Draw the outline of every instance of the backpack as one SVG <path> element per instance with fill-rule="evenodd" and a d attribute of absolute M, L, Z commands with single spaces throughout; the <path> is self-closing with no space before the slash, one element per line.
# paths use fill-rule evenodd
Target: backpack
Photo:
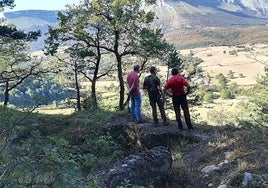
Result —
<path fill-rule="evenodd" d="M 145 78 L 146 88 L 149 94 L 155 94 L 159 93 L 157 86 L 157 81 L 155 79 L 156 77 L 151 75 L 149 76 L 148 76 Z"/>

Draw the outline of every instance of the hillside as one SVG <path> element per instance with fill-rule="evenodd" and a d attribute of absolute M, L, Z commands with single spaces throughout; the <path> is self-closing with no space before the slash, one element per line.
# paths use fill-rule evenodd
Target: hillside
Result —
<path fill-rule="evenodd" d="M 4 15 L 8 20 L 15 20 L 16 18 L 23 17 L 37 18 L 51 24 L 55 24 L 55 23 L 57 19 L 57 15 L 58 11 L 44 10 L 24 10 L 26 11 L 21 11 L 5 12 Z M 35 22 L 31 23 L 34 24 L 34 23 Z M 25 25 L 28 26 L 30 25 Z"/>
<path fill-rule="evenodd" d="M 268 11 L 268 1 L 266 0 L 258 0 L 254 1 L 248 0 L 202 0 L 204 1 L 196 0 L 182 0 L 178 1 L 174 0 L 167 0 L 164 2 L 173 2 L 186 3 L 192 6 L 200 8 L 201 7 L 207 7 L 218 10 L 225 11 L 229 13 L 241 16 L 247 17 L 264 18 L 268 18 L 267 9 Z"/>
<path fill-rule="evenodd" d="M 219 7 L 221 5 L 215 1 L 175 1 L 170 0 L 166 1 L 158 1 L 157 5 L 148 7 L 148 10 L 154 11 L 158 18 L 155 23 L 155 26 L 162 28 L 163 31 L 167 40 L 175 44 L 178 49 L 183 49 L 208 46 L 230 45 L 234 45 L 250 43 L 256 43 L 260 42 L 264 43 L 268 41 L 268 28 L 267 30 L 268 19 L 263 17 L 251 16 L 237 12 L 229 11 Z M 246 12 L 247 8 L 245 6 L 243 12 Z"/>
<path fill-rule="evenodd" d="M 188 79 L 192 90 L 187 97 L 194 130 L 179 130 L 172 104 L 172 98 L 167 96 L 163 97 L 165 111 L 170 124 L 165 127 L 160 119 L 159 126 L 154 126 L 150 103 L 147 92 L 141 89 L 142 99 L 142 117 L 146 123 L 138 124 L 131 119 L 129 109 L 119 110 L 118 105 L 119 93 L 118 80 L 112 75 L 98 79 L 96 85 L 98 105 L 94 106 L 89 96 L 91 91 L 90 83 L 79 78 L 80 96 L 87 99 L 81 101 L 83 108 L 79 111 L 74 97 L 65 96 L 66 100 L 53 100 L 51 104 L 47 104 L 48 99 L 32 108 L 24 107 L 20 109 L 12 105 L 5 107 L 0 106 L 0 187 L 44 187 L 131 188 L 137 187 L 152 188 L 199 188 L 203 187 L 222 188 L 252 187 L 261 188 L 268 186 L 268 96 L 268 67 L 264 68 L 268 63 L 268 37 L 265 14 L 265 0 L 256 0 L 261 6 L 257 7 L 251 0 L 190 0 L 180 1 L 170 0 L 151 8 L 156 11 L 159 7 L 159 21 L 154 23 L 163 28 L 166 38 L 177 46 L 185 65 L 182 73 L 187 74 L 187 70 L 195 68 L 196 77 Z M 50 82 L 40 82 L 35 78 L 27 81 L 24 87 L 20 87 L 21 93 L 12 92 L 22 101 L 35 90 L 39 92 L 33 96 L 57 96 L 64 97 L 65 90 L 54 84 L 54 80 L 69 89 L 75 90 L 74 77 L 61 70 L 49 77 L 44 77 Z M 48 25 L 56 25 L 56 13 L 46 17 L 48 11 L 26 11 L 11 15 L 9 20 L 22 29 L 29 30 L 41 29 L 45 35 Z M 103 171 L 115 173 L 107 181 L 120 180 L 115 186 L 105 186 L 101 184 Z M 158 155 L 150 155 L 149 150 L 159 147 L 164 147 L 168 154 L 166 158 L 162 158 Z M 156 66 L 162 85 L 167 79 L 167 66 Z M 42 49 L 45 36 L 43 35 L 35 44 L 34 49 Z M 217 77 L 219 73 L 227 77 L 223 85 Z M 230 92 L 230 97 L 226 98 L 221 95 L 221 91 Z M 143 151 L 143 156 L 143 165 L 136 164 Z M 264 72 L 263 76 L 256 85 L 258 75 Z M 119 169 L 126 169 L 125 173 L 117 173 Z M 140 78 L 140 84 L 144 79 L 144 73 Z M 231 69 L 233 76 L 227 76 Z M 127 170 L 133 165 L 133 171 Z M 137 176 L 146 183 L 137 180 Z M 84 63 L 77 60 L 78 65 Z M 124 66 L 124 74 L 128 70 Z M 238 83 L 231 87 L 231 83 Z M 118 170 L 113 165 L 118 165 Z M 129 96 L 126 90 L 125 96 Z M 183 117 L 184 128 L 186 128 Z"/>
<path fill-rule="evenodd" d="M 142 125 L 137 125 L 131 122 L 128 112 L 115 113 L 100 110 L 77 112 L 71 115 L 44 115 L 36 113 L 25 119 L 26 114 L 20 112 L 6 111 L 0 108 L 2 126 L 7 127 L 6 123 L 20 120 L 20 125 L 10 133 L 6 130 L 1 132 L 3 138 L 0 146 L 6 146 L 1 152 L 0 162 L 7 165 L 0 165 L 0 172 L 11 172 L 2 174 L 0 186 L 12 185 L 9 187 L 25 187 L 29 186 L 54 187 L 93 187 L 100 188 L 97 176 L 99 171 L 107 169 L 116 162 L 120 162 L 125 157 L 134 155 L 141 151 L 148 151 L 148 145 L 143 145 L 144 141 L 155 146 L 159 144 L 167 146 L 172 156 L 172 168 L 166 178 L 162 182 L 161 188 L 176 188 L 183 187 L 187 188 L 200 187 L 218 187 L 222 184 L 229 187 L 240 187 L 244 182 L 245 172 L 254 177 L 247 182 L 248 187 L 264 187 L 268 184 L 267 169 L 267 128 L 250 126 L 248 124 L 217 126 L 213 126 L 202 124 L 195 124 L 197 129 L 192 132 L 185 130 L 179 132 L 174 121 L 167 127 L 162 126 L 154 127 L 149 122 Z M 147 156 L 147 160 L 156 161 L 160 158 Z M 127 181 L 128 187 L 132 187 L 136 183 Z M 12 120 L 7 121 L 11 112 L 13 116 Z M 145 169 L 136 169 L 145 173 Z M 143 174 L 146 178 L 149 174 Z M 131 163 L 135 165 L 135 161 Z"/>
<path fill-rule="evenodd" d="M 26 10 L 28 11 L 23 11 L 5 12 L 4 15 L 9 23 L 12 23 L 18 27 L 18 28 L 27 32 L 40 30 L 42 35 L 37 41 L 31 43 L 31 48 L 32 46 L 33 51 L 42 50 L 45 43 L 44 42 L 46 38 L 45 34 L 48 32 L 48 26 L 55 26 L 57 21 L 57 15 L 58 11 L 38 10 Z"/>
<path fill-rule="evenodd" d="M 178 49 L 184 49 L 196 47 L 245 44 L 248 43 L 268 42 L 268 19 L 266 14 L 264 14 L 267 9 L 266 2 L 257 5 L 250 3 L 247 4 L 243 1 L 213 1 L 209 0 L 203 1 L 189 0 L 179 1 L 169 0 L 167 1 L 159 0 L 155 6 L 146 7 L 147 10 L 151 10 L 155 12 L 157 19 L 154 24 L 158 27 L 162 28 L 163 33 L 167 40 L 176 45 Z M 41 29 L 41 30 L 44 35 L 47 31 L 48 25 L 53 26 L 57 23 L 57 11 L 35 10 L 31 10 L 27 11 L 7 12 L 4 14 L 8 21 L 13 23 L 20 29 L 28 31 Z M 44 37 L 34 46 L 42 47 L 44 38 Z M 255 9 L 259 10 L 255 12 L 254 17 L 253 15 Z"/>

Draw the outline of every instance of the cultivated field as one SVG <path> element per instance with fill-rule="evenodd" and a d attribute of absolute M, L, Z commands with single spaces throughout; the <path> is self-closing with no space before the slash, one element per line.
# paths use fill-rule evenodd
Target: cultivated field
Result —
<path fill-rule="evenodd" d="M 205 74 L 209 75 L 212 79 L 217 75 L 221 73 L 227 77 L 227 75 L 230 70 L 234 72 L 234 79 L 230 80 L 230 83 L 235 82 L 239 85 L 244 86 L 250 86 L 256 83 L 256 79 L 263 71 L 265 65 L 268 65 L 268 44 L 253 44 L 255 45 L 231 46 L 233 47 L 224 46 L 203 48 L 199 48 L 188 50 L 182 50 L 180 54 L 186 55 L 190 53 L 193 53 L 195 57 L 201 58 L 204 62 L 200 65 L 205 72 Z"/>
<path fill-rule="evenodd" d="M 247 44 L 249 45 L 233 46 L 220 46 L 216 47 L 200 48 L 184 50 L 180 51 L 182 55 L 194 54 L 195 57 L 201 58 L 204 62 L 200 64 L 203 70 L 205 75 L 209 75 L 211 79 L 211 84 L 218 84 L 215 76 L 221 73 L 227 78 L 228 72 L 231 70 L 234 74 L 234 78 L 229 80 L 228 84 L 233 83 L 237 83 L 239 87 L 250 87 L 257 83 L 256 82 L 257 78 L 263 73 L 265 66 L 268 66 L 268 44 Z M 199 122 L 204 121 L 210 124 L 217 124 L 217 125 L 226 123 L 226 121 L 234 121 L 244 115 L 246 115 L 244 109 L 245 111 L 243 104 L 247 104 L 248 98 L 246 97 L 239 96 L 234 99 L 223 100 L 221 99 L 217 99 L 212 103 L 205 103 L 201 106 L 191 106 L 190 109 L 192 112 L 193 117 L 196 116 L 195 121 Z"/>

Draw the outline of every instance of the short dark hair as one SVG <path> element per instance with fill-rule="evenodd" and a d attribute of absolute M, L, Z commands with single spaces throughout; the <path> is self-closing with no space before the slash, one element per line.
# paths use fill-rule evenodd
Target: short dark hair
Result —
<path fill-rule="evenodd" d="M 151 66 L 150 69 L 150 73 L 155 73 L 156 71 L 156 67 L 155 66 Z"/>
<path fill-rule="evenodd" d="M 175 68 L 172 68 L 171 74 L 174 75 L 178 75 L 178 68 L 174 67 Z"/>
<path fill-rule="evenodd" d="M 133 71 L 138 71 L 140 69 L 140 65 L 134 65 L 133 69 L 135 70 Z"/>

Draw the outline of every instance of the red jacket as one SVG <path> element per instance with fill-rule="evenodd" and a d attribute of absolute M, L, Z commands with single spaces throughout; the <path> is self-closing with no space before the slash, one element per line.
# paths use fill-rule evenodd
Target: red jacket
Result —
<path fill-rule="evenodd" d="M 137 72 L 133 71 L 129 73 L 127 77 L 127 81 L 126 82 L 130 90 L 130 94 L 132 95 L 136 95 L 140 93 L 139 84 L 139 76 Z"/>
<path fill-rule="evenodd" d="M 166 83 L 164 87 L 165 90 L 171 89 L 173 95 L 178 95 L 185 94 L 184 86 L 188 87 L 189 85 L 187 81 L 181 76 L 177 75 L 173 75 Z"/>

